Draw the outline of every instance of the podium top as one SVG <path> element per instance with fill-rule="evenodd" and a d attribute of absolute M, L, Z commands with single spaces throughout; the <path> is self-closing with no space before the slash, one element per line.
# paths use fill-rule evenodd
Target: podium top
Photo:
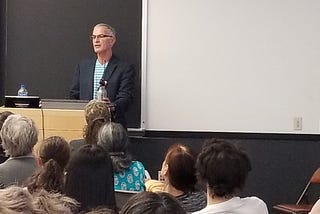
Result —
<path fill-rule="evenodd" d="M 86 107 L 84 106 L 90 101 L 88 100 L 77 100 L 59 99 L 41 99 L 42 107 L 42 108 L 47 109 L 69 109 L 82 110 Z"/>

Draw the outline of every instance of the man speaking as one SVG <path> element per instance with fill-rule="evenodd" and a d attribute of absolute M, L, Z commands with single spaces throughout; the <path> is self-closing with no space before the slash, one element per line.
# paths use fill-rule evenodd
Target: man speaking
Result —
<path fill-rule="evenodd" d="M 116 41 L 116 31 L 108 24 L 101 23 L 94 26 L 91 38 L 94 51 L 96 53 L 96 57 L 85 60 L 79 63 L 75 72 L 70 92 L 70 99 L 87 100 L 95 99 L 99 85 L 100 79 L 106 81 L 106 86 L 108 97 L 105 101 L 109 104 L 113 104 L 115 112 L 115 122 L 121 123 L 125 128 L 126 126 L 125 113 L 133 98 L 135 72 L 132 64 L 123 61 L 113 55 L 112 48 Z"/>

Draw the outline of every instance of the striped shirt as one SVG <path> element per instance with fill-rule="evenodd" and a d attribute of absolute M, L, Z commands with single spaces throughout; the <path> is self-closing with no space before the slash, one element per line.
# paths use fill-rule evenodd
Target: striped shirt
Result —
<path fill-rule="evenodd" d="M 97 93 L 97 91 L 99 87 L 99 83 L 104 73 L 104 71 L 108 64 L 108 62 L 104 63 L 106 64 L 101 64 L 98 59 L 96 61 L 94 75 L 93 93 L 93 99 L 96 99 Z"/>

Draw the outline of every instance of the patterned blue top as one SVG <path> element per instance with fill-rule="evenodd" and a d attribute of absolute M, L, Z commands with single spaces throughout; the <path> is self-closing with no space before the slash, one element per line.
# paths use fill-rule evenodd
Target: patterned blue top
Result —
<path fill-rule="evenodd" d="M 121 173 L 115 173 L 114 176 L 114 189 L 117 190 L 138 191 L 144 191 L 145 189 L 145 169 L 142 163 L 138 161 L 132 161 L 130 168 L 125 171 Z"/>

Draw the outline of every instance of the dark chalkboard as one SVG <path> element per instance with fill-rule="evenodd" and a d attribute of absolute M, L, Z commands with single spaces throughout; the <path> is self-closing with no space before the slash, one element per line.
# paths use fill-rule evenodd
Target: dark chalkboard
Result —
<path fill-rule="evenodd" d="M 141 112 L 141 70 L 142 0 L 119 1 L 119 0 L 40 0 L 7 0 L 5 5 L 6 9 L 6 17 L 4 23 L 6 23 L 7 29 L 4 39 L 6 40 L 6 58 L 0 61 L 5 62 L 5 67 L 2 71 L 5 84 L 4 95 L 15 95 L 19 87 L 20 83 L 25 83 L 30 95 L 38 95 L 42 98 L 51 99 L 62 99 L 67 97 L 74 69 L 78 62 L 94 54 L 89 37 L 95 24 L 102 22 L 108 23 L 116 29 L 117 33 L 117 42 L 114 48 L 114 54 L 121 58 L 134 64 L 136 69 L 137 74 L 135 92 L 135 99 L 127 115 L 128 125 L 131 128 L 140 128 Z"/>

